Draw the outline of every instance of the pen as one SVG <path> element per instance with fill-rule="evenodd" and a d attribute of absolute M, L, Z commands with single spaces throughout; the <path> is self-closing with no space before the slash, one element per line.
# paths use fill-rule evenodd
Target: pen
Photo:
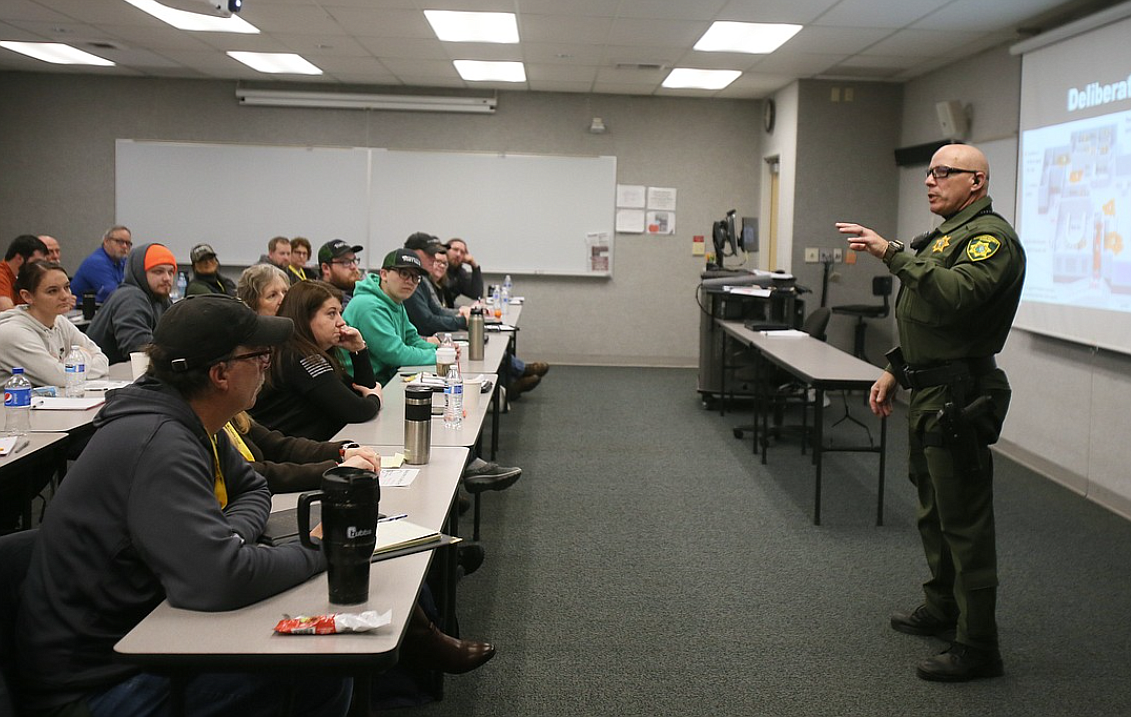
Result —
<path fill-rule="evenodd" d="M 407 518 L 408 516 L 406 512 L 401 514 L 387 516 L 378 520 L 378 523 L 383 523 L 395 521 Z"/>
<path fill-rule="evenodd" d="M 12 455 L 19 453 L 22 449 L 27 447 L 29 444 L 29 439 L 25 438 L 18 441 L 12 451 Z"/>

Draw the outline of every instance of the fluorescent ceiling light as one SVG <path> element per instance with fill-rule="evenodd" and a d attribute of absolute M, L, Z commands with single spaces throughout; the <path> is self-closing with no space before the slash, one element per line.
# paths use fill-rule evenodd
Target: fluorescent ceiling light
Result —
<path fill-rule="evenodd" d="M 21 42 L 13 41 L 0 41 L 0 46 L 19 53 L 44 61 L 56 64 L 66 64 L 108 66 L 115 66 L 113 62 L 62 43 Z"/>
<path fill-rule="evenodd" d="M 711 70 L 680 68 L 674 68 L 661 84 L 664 88 L 672 88 L 716 90 L 725 88 L 741 75 L 741 71 L 733 70 Z"/>
<path fill-rule="evenodd" d="M 733 52 L 753 54 L 765 54 L 773 52 L 802 29 L 802 25 L 771 23 L 755 23 L 715 21 L 694 46 L 695 50 L 713 52 Z"/>
<path fill-rule="evenodd" d="M 319 75 L 323 74 L 322 70 L 299 55 L 292 53 L 271 53 L 228 51 L 226 54 L 260 72 L 276 74 L 288 74 Z"/>
<path fill-rule="evenodd" d="M 462 78 L 468 81 L 485 81 L 526 82 L 526 77 L 523 63 L 515 61 L 494 61 L 454 60 L 453 64 Z"/>
<path fill-rule="evenodd" d="M 440 41 L 462 42 L 519 43 L 519 38 L 515 14 L 502 12 L 474 12 L 431 10 L 425 10 L 424 13 Z"/>
<path fill-rule="evenodd" d="M 454 97 L 411 95 L 389 95 L 346 93 L 309 92 L 274 90 L 236 89 L 236 95 L 242 105 L 314 108 L 389 110 L 470 113 L 494 113 L 497 105 L 495 98 L 477 97 Z"/>
<path fill-rule="evenodd" d="M 174 9 L 153 0 L 124 0 L 128 3 L 162 21 L 179 29 L 189 31 L 204 31 L 255 34 L 260 33 L 259 29 L 235 15 L 226 18 Z"/>

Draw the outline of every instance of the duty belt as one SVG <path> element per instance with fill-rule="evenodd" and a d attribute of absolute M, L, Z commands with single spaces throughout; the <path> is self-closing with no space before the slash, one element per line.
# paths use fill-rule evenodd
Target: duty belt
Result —
<path fill-rule="evenodd" d="M 951 384 L 958 380 L 970 377 L 978 377 L 986 375 L 996 369 L 996 363 L 993 356 L 978 358 L 958 359 L 938 364 L 921 366 L 907 365 L 904 373 L 909 389 L 921 389 Z"/>

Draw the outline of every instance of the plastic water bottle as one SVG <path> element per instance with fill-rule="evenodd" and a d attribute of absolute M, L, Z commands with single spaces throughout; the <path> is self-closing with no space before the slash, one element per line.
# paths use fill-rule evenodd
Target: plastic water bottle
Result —
<path fill-rule="evenodd" d="M 510 275 L 509 274 L 505 276 L 500 295 L 502 307 L 504 314 L 507 312 L 512 295 L 513 285 Z"/>
<path fill-rule="evenodd" d="M 6 434 L 11 435 L 22 436 L 30 432 L 31 384 L 26 378 L 22 367 L 12 367 L 12 376 L 6 383 L 4 387 L 4 403 L 7 415 L 6 424 Z"/>
<path fill-rule="evenodd" d="M 185 297 L 187 289 L 187 278 L 184 272 L 179 272 L 176 281 L 174 289 L 170 297 L 174 301 L 176 301 L 184 297 Z"/>
<path fill-rule="evenodd" d="M 84 396 L 86 388 L 86 355 L 78 345 L 73 345 L 64 362 L 66 377 L 65 396 L 71 398 L 79 398 Z"/>
<path fill-rule="evenodd" d="M 463 381 L 459 370 L 458 363 L 453 363 L 449 369 L 445 381 L 445 407 L 443 417 L 444 428 L 453 428 L 457 429 L 462 426 L 463 410 Z"/>

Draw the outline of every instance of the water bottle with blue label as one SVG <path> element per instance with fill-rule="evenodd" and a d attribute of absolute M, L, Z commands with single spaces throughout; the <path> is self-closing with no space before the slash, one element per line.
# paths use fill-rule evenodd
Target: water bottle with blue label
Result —
<path fill-rule="evenodd" d="M 24 369 L 20 367 L 12 367 L 12 376 L 6 383 L 4 387 L 4 401 L 6 417 L 5 434 L 19 436 L 26 435 L 30 430 L 31 384 L 24 375 Z"/>

